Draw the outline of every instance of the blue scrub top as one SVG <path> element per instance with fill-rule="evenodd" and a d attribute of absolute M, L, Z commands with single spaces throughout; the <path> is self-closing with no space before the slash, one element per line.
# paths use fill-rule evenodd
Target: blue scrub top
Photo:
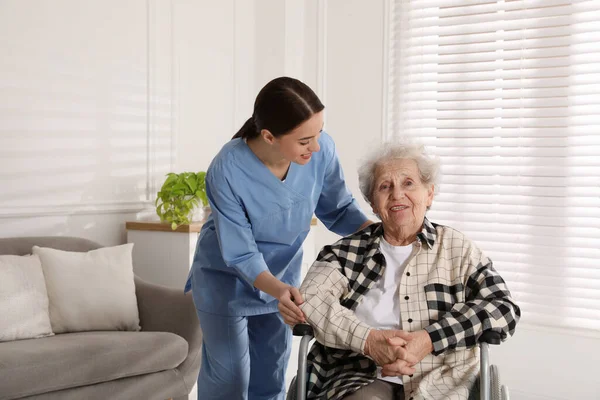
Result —
<path fill-rule="evenodd" d="M 253 283 L 261 272 L 268 270 L 282 282 L 298 287 L 300 283 L 302 244 L 308 234 L 313 213 L 330 230 L 343 236 L 354 232 L 368 220 L 347 188 L 332 138 L 324 131 L 319 138 L 321 150 L 313 154 L 311 160 L 303 166 L 292 162 L 284 181 L 279 180 L 258 158 L 242 139 L 231 140 L 221 150 L 209 166 L 206 177 L 206 190 L 212 212 L 201 229 L 185 291 L 192 290 L 196 307 L 201 311 L 230 316 L 248 316 L 278 311 L 276 299 L 254 287 Z"/>

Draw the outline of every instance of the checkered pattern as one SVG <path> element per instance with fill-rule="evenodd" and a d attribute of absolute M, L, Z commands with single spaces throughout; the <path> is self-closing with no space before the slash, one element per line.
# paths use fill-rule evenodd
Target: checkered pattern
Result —
<path fill-rule="evenodd" d="M 504 340 L 513 334 L 520 312 L 502 279 L 493 268 L 492 263 L 480 250 L 461 233 L 451 228 L 430 223 L 426 218 L 413 252 L 399 283 L 400 309 L 400 326 L 407 331 L 426 330 L 432 339 L 434 351 L 415 366 L 417 371 L 411 377 L 403 375 L 406 397 L 414 399 L 468 399 L 478 373 L 478 352 L 475 346 L 483 330 L 491 329 L 499 332 Z M 309 365 L 308 398 L 335 400 L 341 398 L 376 380 L 376 364 L 362 353 L 371 327 L 359 321 L 353 312 L 363 296 L 383 274 L 386 262 L 378 247 L 384 232 L 381 224 L 374 224 L 323 249 L 307 275 L 300 289 L 306 302 L 301 307 L 314 329 L 317 341 L 312 347 L 308 357 Z"/>

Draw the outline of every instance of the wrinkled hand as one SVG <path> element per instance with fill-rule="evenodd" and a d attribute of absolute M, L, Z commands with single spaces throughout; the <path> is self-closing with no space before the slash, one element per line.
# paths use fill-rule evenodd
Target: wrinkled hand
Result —
<path fill-rule="evenodd" d="M 424 330 L 420 330 L 420 331 L 409 333 L 409 338 L 406 345 L 406 349 L 411 356 L 416 360 L 411 366 L 421 361 L 422 359 L 433 351 L 433 347 L 431 339 L 428 333 Z M 382 366 L 382 376 L 394 376 L 407 375 L 406 370 L 406 360 L 399 359 Z M 391 346 L 397 346 L 404 342 L 404 339 L 398 341 L 398 338 L 393 337 L 388 339 Z M 413 370 L 409 375 L 413 373 L 414 369 Z"/>
<path fill-rule="evenodd" d="M 400 330 L 377 330 L 373 329 L 369 334 L 365 347 L 365 354 L 374 360 L 377 365 L 382 366 L 390 365 L 394 363 L 396 369 L 401 370 L 403 374 L 409 375 L 416 371 L 411 367 L 418 361 L 406 348 L 410 342 L 412 336 L 407 332 Z"/>
<path fill-rule="evenodd" d="M 280 293 L 277 297 L 279 301 L 278 307 L 279 311 L 283 318 L 285 323 L 291 326 L 301 323 L 306 323 L 306 319 L 304 314 L 298 306 L 304 303 L 304 301 L 298 289 L 289 285 L 282 289 Z"/>

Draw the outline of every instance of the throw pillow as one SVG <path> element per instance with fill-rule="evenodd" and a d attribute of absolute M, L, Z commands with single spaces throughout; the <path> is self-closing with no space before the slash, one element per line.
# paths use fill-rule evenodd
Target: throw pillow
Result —
<path fill-rule="evenodd" d="M 132 253 L 133 243 L 119 246 L 102 248 L 87 252 L 72 252 L 34 246 L 32 252 L 40 257 L 45 278 L 49 301 L 49 310 L 50 320 L 54 333 L 106 330 L 119 330 L 136 331 L 140 329 L 132 261 Z"/>
<path fill-rule="evenodd" d="M 39 256 L 32 256 L 0 255 L 0 342 L 21 339 L 39 338 L 53 335 L 49 317 L 48 298 Z"/>

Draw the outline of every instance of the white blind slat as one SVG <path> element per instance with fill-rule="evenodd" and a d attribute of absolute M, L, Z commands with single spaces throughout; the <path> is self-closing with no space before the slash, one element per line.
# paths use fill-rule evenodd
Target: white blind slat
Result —
<path fill-rule="evenodd" d="M 467 129 L 464 127 L 454 129 L 450 128 L 420 127 L 412 129 L 410 133 L 418 137 L 434 137 L 445 138 L 462 139 L 502 137 L 530 138 L 540 140 L 547 138 L 565 138 L 565 129 L 568 129 L 570 137 L 585 137 L 595 135 L 597 138 L 597 133 L 600 129 L 600 125 L 582 125 L 583 126 L 555 127 L 545 127 L 541 129 L 533 127 L 518 127 L 514 129 L 510 129 L 500 128 L 496 129 L 492 128 L 486 129 L 479 128 L 475 129 Z M 395 120 L 396 125 L 403 120 Z"/>
<path fill-rule="evenodd" d="M 597 21 L 598 10 L 595 6 L 587 9 L 573 8 L 560 9 L 553 12 L 531 12 L 527 13 L 528 9 L 512 12 L 498 12 L 494 22 L 485 21 L 469 23 L 475 19 L 471 18 L 461 21 L 454 21 L 440 18 L 410 19 L 405 19 L 406 28 L 414 31 L 415 35 L 427 36 L 432 35 L 444 36 L 448 35 L 489 33 L 494 31 L 505 30 L 526 30 L 528 24 L 537 28 L 546 28 L 566 26 L 579 23 L 592 23 Z M 400 28 L 400 32 L 404 33 L 404 28 Z M 591 4 L 599 5 L 595 1 Z"/>
<path fill-rule="evenodd" d="M 426 30 L 415 32 L 409 36 L 402 36 L 402 25 L 398 25 L 398 30 L 391 35 L 397 39 L 395 45 L 405 51 L 415 46 L 424 46 L 434 44 L 455 46 L 467 44 L 490 42 L 499 40 L 508 41 L 551 38 L 570 36 L 574 42 L 579 42 L 579 37 L 585 37 L 585 35 L 598 32 L 597 20 L 585 23 L 579 23 L 575 25 L 565 26 L 551 26 L 547 27 L 531 26 L 524 31 L 523 29 L 511 30 L 497 30 L 480 33 L 476 35 L 458 33 L 454 35 L 441 36 Z"/>

